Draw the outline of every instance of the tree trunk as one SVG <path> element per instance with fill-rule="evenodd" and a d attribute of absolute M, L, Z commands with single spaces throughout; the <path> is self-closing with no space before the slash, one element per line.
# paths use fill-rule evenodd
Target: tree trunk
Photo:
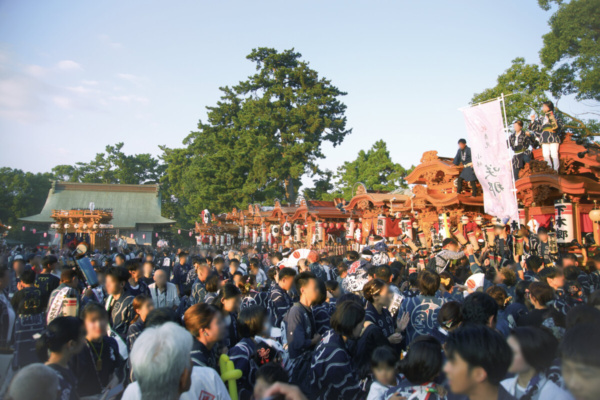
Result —
<path fill-rule="evenodd" d="M 295 195 L 294 182 L 292 178 L 287 178 L 284 182 L 285 189 L 286 193 L 285 192 L 286 198 L 287 200 L 290 205 L 295 203 L 296 197 Z"/>

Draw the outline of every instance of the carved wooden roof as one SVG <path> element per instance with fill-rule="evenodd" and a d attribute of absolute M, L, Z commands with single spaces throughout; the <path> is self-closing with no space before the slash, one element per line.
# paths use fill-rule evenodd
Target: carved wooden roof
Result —
<path fill-rule="evenodd" d="M 318 219 L 343 219 L 348 218 L 346 214 L 335 206 L 335 203 L 332 201 L 302 200 L 300 206 L 291 218 L 291 220 L 306 219 L 307 216 L 310 215 Z"/>
<path fill-rule="evenodd" d="M 533 160 L 522 169 L 516 182 L 517 196 L 526 206 L 537 205 L 535 206 L 551 205 L 555 199 L 559 198 L 566 194 L 570 196 L 572 200 L 577 201 L 585 199 L 589 196 L 594 197 L 600 196 L 600 160 L 598 155 L 587 153 L 585 147 L 572 140 L 571 134 L 567 133 L 564 140 L 559 149 L 560 165 L 560 175 L 544 161 L 541 148 L 533 151 Z M 582 154 L 581 159 L 577 154 Z"/>
<path fill-rule="evenodd" d="M 406 204 L 410 204 L 410 197 L 402 194 L 384 193 L 362 193 L 354 196 L 344 208 L 348 210 L 359 209 L 367 209 L 371 207 L 371 203 L 375 207 L 382 207 L 384 206 L 389 208 L 391 204 L 395 207 L 400 207 Z"/>
<path fill-rule="evenodd" d="M 461 172 L 461 168 L 456 166 L 452 163 L 453 158 L 439 157 L 437 151 L 429 151 L 424 153 L 421 159 L 421 163 L 404 179 L 410 184 L 425 184 L 429 186 L 433 186 L 446 185 L 456 179 Z"/>

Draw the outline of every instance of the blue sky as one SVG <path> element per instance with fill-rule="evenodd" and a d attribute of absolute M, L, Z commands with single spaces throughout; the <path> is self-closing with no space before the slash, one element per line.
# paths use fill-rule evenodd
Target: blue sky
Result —
<path fill-rule="evenodd" d="M 183 139 L 206 114 L 205 108 L 219 100 L 219 86 L 232 85 L 253 73 L 253 65 L 244 58 L 252 48 L 264 46 L 281 50 L 294 47 L 318 72 L 346 92 L 348 124 L 354 131 L 339 147 L 325 146 L 324 168 L 334 169 L 380 139 L 387 141 L 393 160 L 407 166 L 418 163 L 424 150 L 438 150 L 441 155 L 454 156 L 458 138 L 466 136 L 463 118 L 458 108 L 467 105 L 473 94 L 494 85 L 496 78 L 518 55 L 536 63 L 550 13 L 540 10 L 536 0 L 338 1 L 49 1 L 0 1 L 0 165 L 36 172 L 49 170 L 55 165 L 90 160 L 107 145 L 125 141 L 125 153 L 159 153 L 158 144 L 181 148 Z"/>

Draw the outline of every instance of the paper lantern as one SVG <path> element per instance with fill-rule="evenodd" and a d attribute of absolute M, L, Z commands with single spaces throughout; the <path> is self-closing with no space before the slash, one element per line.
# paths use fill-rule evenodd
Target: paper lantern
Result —
<path fill-rule="evenodd" d="M 300 224 L 295 224 L 294 227 L 294 241 L 297 242 L 301 242 L 302 238 L 301 230 L 302 228 Z"/>
<path fill-rule="evenodd" d="M 43 234 L 44 239 L 45 238 L 47 237 L 47 233 L 45 231 Z"/>
<path fill-rule="evenodd" d="M 261 237 L 262 243 L 266 243 L 267 239 L 267 230 L 265 224 L 262 224 L 261 229 Z"/>
<path fill-rule="evenodd" d="M 99 225 L 98 227 L 98 224 L 93 224 L 92 227 L 94 230 L 98 229 Z"/>
<path fill-rule="evenodd" d="M 177 234 L 181 234 L 181 230 L 179 228 L 177 232 L 179 233 Z"/>
<path fill-rule="evenodd" d="M 158 236 L 158 232 L 157 233 L 156 231 L 155 236 L 157 239 L 159 235 Z"/>
<path fill-rule="evenodd" d="M 146 235 L 144 234 L 143 233 L 142 237 L 145 241 L 146 238 Z"/>
<path fill-rule="evenodd" d="M 209 210 L 206 209 L 201 212 L 203 213 L 201 213 L 204 224 L 209 224 L 211 221 L 211 215 L 209 211 Z"/>
<path fill-rule="evenodd" d="M 74 223 L 74 228 L 77 229 L 79 229 L 80 226 L 77 222 L 75 225 Z"/>
<path fill-rule="evenodd" d="M 256 244 L 258 241 L 258 232 L 256 228 L 254 226 L 252 229 L 252 244 Z"/>
<path fill-rule="evenodd" d="M 316 240 L 318 241 L 322 241 L 323 239 L 324 232 L 323 223 L 319 221 L 317 221 L 316 224 Z"/>
<path fill-rule="evenodd" d="M 383 237 L 387 237 L 386 218 L 382 215 L 377 216 L 376 234 L 379 236 Z"/>
<path fill-rule="evenodd" d="M 573 204 L 563 199 L 555 200 L 555 222 L 554 226 L 556 234 L 557 243 L 565 244 L 570 243 L 575 239 L 573 217 Z"/>
<path fill-rule="evenodd" d="M 343 226 L 343 223 L 339 222 L 337 223 L 336 224 L 336 228 L 337 230 L 341 230 Z"/>
<path fill-rule="evenodd" d="M 271 235 L 276 238 L 277 237 L 279 236 L 280 232 L 280 226 L 278 225 L 272 225 L 271 228 Z"/>
<path fill-rule="evenodd" d="M 290 236 L 292 233 L 292 227 L 291 223 L 287 222 L 285 222 L 282 227 L 282 231 L 283 235 L 288 236 Z"/>
<path fill-rule="evenodd" d="M 192 232 L 190 230 L 189 235 L 190 238 L 192 236 Z"/>
<path fill-rule="evenodd" d="M 354 238 L 355 224 L 354 220 L 353 220 L 349 218 L 347 223 L 346 224 L 346 238 L 347 240 L 351 240 Z"/>
<path fill-rule="evenodd" d="M 362 237 L 362 232 L 361 225 L 363 224 L 357 224 L 359 225 L 358 229 L 355 230 L 354 235 L 354 239 L 355 239 L 357 243 L 361 243 Z"/>
<path fill-rule="evenodd" d="M 22 231 L 25 231 L 26 229 L 24 225 L 22 228 Z"/>
<path fill-rule="evenodd" d="M 600 222 L 600 209 L 595 209 L 591 211 L 590 210 L 589 217 L 593 222 Z"/>
<path fill-rule="evenodd" d="M 36 232 L 36 229 L 32 229 L 33 234 L 37 233 Z"/>

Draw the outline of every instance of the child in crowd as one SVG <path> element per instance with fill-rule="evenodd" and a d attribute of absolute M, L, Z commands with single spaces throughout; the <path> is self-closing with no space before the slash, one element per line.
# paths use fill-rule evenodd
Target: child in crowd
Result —
<path fill-rule="evenodd" d="M 399 357 L 395 350 L 388 346 L 382 346 L 374 349 L 371 359 L 371 369 L 373 377 L 373 382 L 371 383 L 367 398 L 367 400 L 376 400 L 381 399 L 383 395 L 387 392 L 389 388 L 399 385 L 400 381 L 398 378 L 398 365 Z"/>

